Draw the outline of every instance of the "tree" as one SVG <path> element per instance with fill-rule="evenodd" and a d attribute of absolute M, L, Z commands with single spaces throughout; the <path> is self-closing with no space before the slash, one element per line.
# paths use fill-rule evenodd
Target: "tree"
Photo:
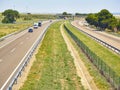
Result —
<path fill-rule="evenodd" d="M 108 10 L 104 9 L 100 11 L 97 15 L 98 15 L 98 19 L 99 27 L 103 29 L 106 29 L 108 26 L 108 22 L 109 24 L 110 19 L 115 18 L 113 16 Z"/>
<path fill-rule="evenodd" d="M 78 13 L 75 13 L 75 16 L 80 16 L 82 14 Z"/>
<path fill-rule="evenodd" d="M 119 20 L 117 24 L 117 28 L 120 32 L 120 21 Z"/>
<path fill-rule="evenodd" d="M 91 25 L 93 25 L 100 28 L 102 30 L 106 30 L 104 29 L 108 28 L 116 32 L 118 27 L 118 24 L 116 23 L 118 23 L 116 19 L 108 10 L 104 9 L 99 12 L 95 14 L 88 14 L 87 18 L 86 16 L 86 21 Z"/>
<path fill-rule="evenodd" d="M 91 25 L 95 25 L 97 28 L 98 24 L 98 19 L 97 14 L 90 14 L 86 17 L 86 21 Z"/>
<path fill-rule="evenodd" d="M 63 12 L 62 16 L 63 15 L 68 15 L 67 12 Z"/>
<path fill-rule="evenodd" d="M 14 20 L 15 22 L 18 17 L 19 19 L 19 12 L 15 10 L 10 9 L 6 10 L 1 14 L 4 15 L 4 20 L 3 18 L 2 23 L 14 23 Z"/>

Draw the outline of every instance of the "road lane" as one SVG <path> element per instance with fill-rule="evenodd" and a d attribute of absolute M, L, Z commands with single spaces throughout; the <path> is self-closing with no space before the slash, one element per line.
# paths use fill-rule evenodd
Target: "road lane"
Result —
<path fill-rule="evenodd" d="M 115 47 L 119 49 L 120 51 L 120 38 L 118 37 L 116 37 L 112 35 L 106 34 L 103 32 L 92 30 L 88 29 L 90 28 L 85 28 L 87 27 L 79 24 L 80 21 L 76 20 L 77 21 L 73 21 L 72 24 L 73 25 L 78 28 L 84 31 L 85 32 L 86 32 L 91 35 L 109 44 L 110 45 Z"/>
<path fill-rule="evenodd" d="M 50 24 L 49 22 L 44 24 L 43 23 L 42 27 L 37 28 L 39 29 L 34 29 L 34 32 L 32 33 L 25 33 L 18 38 L 13 41 L 5 46 L 1 48 L 0 49 L 0 61 L 1 59 L 0 66 L 0 89 L 7 80 L 13 71 L 17 66 L 22 59 L 30 48 L 35 41 L 41 33 L 45 28 L 45 27 L 49 25 Z"/>

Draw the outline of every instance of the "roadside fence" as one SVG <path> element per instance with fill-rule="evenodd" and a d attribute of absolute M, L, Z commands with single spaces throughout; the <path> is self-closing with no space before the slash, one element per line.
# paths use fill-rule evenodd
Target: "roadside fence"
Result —
<path fill-rule="evenodd" d="M 88 47 L 84 44 L 85 43 L 81 41 L 78 37 L 74 35 L 74 32 L 73 34 L 65 24 L 64 26 L 65 28 L 68 33 L 71 37 L 77 44 L 82 50 L 93 64 L 94 64 L 99 71 L 107 80 L 113 87 L 115 90 L 120 90 L 120 75 L 119 77 L 113 69 L 112 71 L 112 68 L 107 65 L 104 61 L 105 60 L 103 60 L 93 52 L 88 48 L 90 47 Z"/>

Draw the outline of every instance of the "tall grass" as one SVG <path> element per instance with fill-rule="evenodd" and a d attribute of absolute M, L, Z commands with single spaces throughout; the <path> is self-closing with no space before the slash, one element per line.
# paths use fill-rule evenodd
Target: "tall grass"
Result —
<path fill-rule="evenodd" d="M 55 23 L 49 28 L 47 33 L 44 39 L 37 55 L 36 56 L 36 60 L 33 65 L 28 76 L 27 80 L 24 84 L 24 86 L 19 90 L 84 90 L 83 86 L 81 85 L 80 76 L 79 78 L 76 74 L 76 68 L 75 68 L 72 56 L 71 57 L 69 50 L 68 52 L 67 47 L 62 36 L 60 32 L 60 26 L 62 22 L 58 22 L 56 23 Z"/>
<path fill-rule="evenodd" d="M 12 24 L 5 24 L 1 23 L 1 22 L 3 18 L 2 14 L 0 12 L 0 38 L 4 36 L 13 32 L 18 31 L 24 30 L 24 29 L 29 27 L 32 26 L 33 23 L 38 21 L 42 19 L 52 19 L 56 17 L 53 15 L 38 15 L 40 14 L 36 15 L 38 14 L 32 15 L 31 16 L 31 20 L 24 20 L 25 17 L 30 17 L 26 14 L 20 14 L 20 18 L 17 19 L 16 23 Z"/>
<path fill-rule="evenodd" d="M 120 64 L 119 66 L 120 60 L 120 56 L 112 52 L 98 43 L 84 34 L 82 33 L 74 27 L 69 24 L 71 23 L 67 22 L 66 25 L 81 41 L 88 47 L 89 47 L 89 49 L 102 59 L 106 64 L 110 67 L 119 75 L 120 75 Z"/>
<path fill-rule="evenodd" d="M 71 42 L 79 53 L 79 55 L 81 59 L 84 63 L 91 76 L 92 76 L 94 81 L 96 85 L 99 89 L 100 90 L 111 90 L 111 85 L 106 81 L 105 77 L 101 75 L 99 71 L 97 69 L 91 62 L 87 57 L 85 54 L 85 52 L 84 54 L 82 50 L 71 37 L 67 32 L 65 29 L 66 36 L 67 35 L 68 36 Z"/>
<path fill-rule="evenodd" d="M 33 24 L 31 23 L 21 23 L 17 24 L 0 24 L 0 37 L 4 36 L 8 34 L 12 33 L 16 31 L 24 30 L 24 29 L 29 27 Z"/>

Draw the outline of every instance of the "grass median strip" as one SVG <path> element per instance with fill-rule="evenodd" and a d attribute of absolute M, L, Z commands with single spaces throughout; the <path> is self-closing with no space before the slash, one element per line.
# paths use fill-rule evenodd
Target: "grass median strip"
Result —
<path fill-rule="evenodd" d="M 83 86 L 81 84 L 80 77 L 77 76 L 76 72 L 76 68 L 75 68 L 72 56 L 71 57 L 69 50 L 68 52 L 67 47 L 62 36 L 60 32 L 60 25 L 64 22 L 57 22 L 53 24 L 52 24 L 48 30 L 43 41 L 38 53 L 36 56 L 36 60 L 33 65 L 28 76 L 28 78 L 21 89 L 19 90 L 84 90 Z"/>

